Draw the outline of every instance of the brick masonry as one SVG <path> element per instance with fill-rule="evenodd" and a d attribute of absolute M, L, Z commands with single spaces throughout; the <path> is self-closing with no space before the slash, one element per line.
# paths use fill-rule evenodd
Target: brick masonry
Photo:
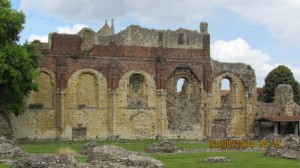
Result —
<path fill-rule="evenodd" d="M 252 133 L 256 99 L 255 81 L 255 75 L 252 68 L 244 64 L 233 64 L 229 65 L 211 60 L 210 55 L 210 36 L 207 30 L 207 23 L 200 23 L 200 31 L 194 31 L 183 29 L 179 29 L 175 31 L 146 29 L 138 26 L 130 26 L 119 34 L 114 34 L 113 26 L 104 25 L 97 33 L 87 28 L 82 29 L 78 34 L 70 35 L 53 33 L 49 35 L 49 43 L 39 43 L 42 56 L 39 70 L 40 74 L 36 80 L 40 87 L 39 91 L 30 95 L 27 100 L 27 107 L 24 113 L 18 117 L 11 116 L 15 137 L 19 138 L 40 139 L 76 139 L 80 138 L 97 139 L 106 139 L 118 137 L 129 139 L 150 139 L 159 136 L 170 138 L 203 139 L 209 137 L 217 137 L 221 134 L 214 124 L 218 119 L 226 120 L 224 127 L 226 136 L 247 136 Z M 221 101 L 220 84 L 223 78 L 228 78 L 231 82 L 231 92 L 232 100 L 231 104 L 224 106 Z M 187 78 L 185 97 L 178 96 L 175 88 L 178 78 Z M 227 113 L 222 116 L 218 113 Z M 239 72 L 240 67 L 243 71 Z"/>

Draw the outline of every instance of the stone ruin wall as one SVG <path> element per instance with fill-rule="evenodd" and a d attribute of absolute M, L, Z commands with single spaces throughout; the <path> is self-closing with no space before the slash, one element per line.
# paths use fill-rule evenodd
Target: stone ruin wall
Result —
<path fill-rule="evenodd" d="M 167 91 L 167 95 L 166 99 L 167 99 L 166 109 L 168 124 L 168 128 L 169 132 L 175 135 L 180 138 L 185 138 L 191 135 L 200 139 L 203 139 L 205 124 L 205 111 L 204 106 L 206 99 L 205 92 L 203 89 L 203 85 L 191 71 L 187 68 L 178 68 L 172 75 L 168 80 Z M 185 79 L 185 82 L 181 92 L 177 92 L 176 85 L 179 78 Z"/>
<path fill-rule="evenodd" d="M 106 25 L 96 33 L 90 29 L 85 28 L 75 35 L 66 35 L 54 33 L 49 35 L 49 43 L 39 43 L 42 56 L 40 68 L 40 74 L 36 80 L 40 87 L 38 92 L 34 92 L 28 97 L 26 111 L 18 117 L 11 116 L 15 138 L 44 139 L 106 139 L 115 138 L 138 139 L 152 139 L 158 136 L 169 138 L 202 139 L 209 137 L 217 137 L 220 133 L 216 127 L 216 122 L 226 119 L 227 136 L 246 136 L 251 134 L 256 96 L 255 89 L 255 78 L 253 70 L 249 66 L 242 64 L 233 64 L 219 63 L 210 59 L 210 37 L 207 31 L 207 24 L 202 22 L 200 32 L 181 29 L 175 31 L 151 30 L 142 28 L 138 26 L 131 26 L 117 35 Z M 234 102 L 227 106 L 223 106 L 220 100 L 220 81 L 224 78 L 230 78 L 233 87 L 232 92 Z M 180 78 L 186 79 L 185 92 L 179 95 L 176 91 L 176 81 Z M 221 129 L 225 127 L 221 124 Z"/>
<path fill-rule="evenodd" d="M 209 132 L 211 132 L 213 137 L 221 138 L 228 137 L 234 137 L 238 136 L 241 137 L 250 136 L 253 134 L 254 126 L 255 110 L 256 102 L 255 75 L 254 70 L 250 66 L 240 63 L 236 64 L 230 63 L 222 63 L 212 60 L 213 71 L 214 75 L 213 85 L 213 89 L 210 101 L 211 113 L 208 124 L 211 124 Z M 228 79 L 230 82 L 230 90 L 229 97 L 227 102 L 222 102 L 221 97 L 221 84 L 223 79 Z"/>
<path fill-rule="evenodd" d="M 291 86 L 286 84 L 280 84 L 275 90 L 275 96 L 274 101 L 273 103 L 269 103 L 259 102 L 257 104 L 258 109 L 257 114 L 258 117 L 267 116 L 289 116 L 300 115 L 300 106 L 295 103 L 293 97 L 293 90 Z"/>
<path fill-rule="evenodd" d="M 257 102 L 257 118 L 261 117 L 270 116 L 289 116 L 300 115 L 300 106 L 296 103 L 294 102 L 293 95 L 293 90 L 291 86 L 286 84 L 279 84 L 275 90 L 275 95 L 274 102 L 272 103 Z M 261 125 L 261 130 L 263 130 L 262 135 L 267 135 L 274 132 L 274 125 L 270 122 L 262 122 Z M 284 133 L 287 129 L 289 127 L 288 123 L 281 122 L 280 124 L 282 129 L 281 133 Z M 255 132 L 255 133 L 259 133 L 258 128 L 257 126 Z M 258 136 L 260 135 L 255 135 Z"/>

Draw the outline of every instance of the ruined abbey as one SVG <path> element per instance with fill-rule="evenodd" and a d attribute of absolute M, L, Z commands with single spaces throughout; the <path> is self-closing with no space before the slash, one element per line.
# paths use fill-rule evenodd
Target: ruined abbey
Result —
<path fill-rule="evenodd" d="M 230 137 L 237 136 L 242 137 L 251 136 L 254 132 L 256 108 L 256 89 L 255 72 L 250 66 L 240 63 L 223 63 L 212 60 L 210 56 L 210 37 L 207 23 L 202 22 L 198 30 L 179 29 L 175 31 L 146 29 L 136 25 L 132 25 L 119 33 L 115 33 L 113 21 L 110 27 L 107 23 L 97 32 L 85 27 L 75 35 L 66 34 L 50 33 L 48 43 L 38 42 L 42 56 L 40 63 L 39 74 L 36 81 L 39 85 L 39 91 L 30 93 L 26 103 L 26 110 L 21 116 L 11 116 L 11 122 L 15 138 L 44 139 L 108 139 L 117 137 L 127 139 L 152 139 L 158 137 L 202 140 L 208 137 Z M 225 102 L 221 100 L 221 83 L 222 79 L 228 79 L 230 83 L 230 95 Z M 177 83 L 180 79 L 184 81 L 181 91 L 177 91 Z"/>

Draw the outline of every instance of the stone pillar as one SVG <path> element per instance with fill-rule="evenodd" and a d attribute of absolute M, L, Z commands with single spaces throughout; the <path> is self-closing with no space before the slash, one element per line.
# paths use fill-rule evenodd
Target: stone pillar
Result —
<path fill-rule="evenodd" d="M 110 103 L 109 109 L 110 113 L 109 118 L 109 131 L 110 137 L 116 136 L 115 135 L 116 116 L 117 106 L 117 91 L 115 90 L 111 90 L 110 93 L 110 101 L 109 105 Z"/>
<path fill-rule="evenodd" d="M 248 96 L 247 89 L 246 91 L 246 95 L 245 93 L 244 97 L 246 101 L 245 107 L 246 111 L 246 117 L 245 115 L 246 120 L 245 118 L 246 123 L 245 121 L 245 127 L 246 129 L 245 132 L 246 130 L 245 135 L 248 136 L 249 134 L 249 120 L 248 115 L 250 111 L 249 105 L 250 101 L 249 99 L 250 99 Z"/>
<path fill-rule="evenodd" d="M 58 103 L 57 104 L 57 109 L 56 107 L 57 111 L 57 137 L 58 139 L 62 139 L 63 137 L 62 132 L 63 134 L 64 124 L 64 109 L 65 103 L 64 101 L 65 91 L 57 91 L 56 96 L 57 94 L 57 99 Z"/>
<path fill-rule="evenodd" d="M 275 133 L 279 134 L 278 129 L 279 131 L 279 123 L 277 122 L 275 122 L 274 127 L 274 133 Z"/>
<path fill-rule="evenodd" d="M 166 96 L 167 94 L 165 90 L 163 89 L 159 89 L 161 90 L 157 90 L 157 107 L 158 105 L 157 112 L 157 135 L 165 136 L 165 131 L 167 122 L 166 121 L 167 118 L 166 113 Z"/>
<path fill-rule="evenodd" d="M 211 124 L 212 126 L 211 116 L 210 112 L 212 107 L 211 108 L 211 104 L 212 94 L 210 93 L 208 93 L 207 102 L 208 102 L 206 112 L 206 135 L 207 137 L 211 137 L 212 136 L 212 132 L 210 131 L 212 131 Z"/>
<path fill-rule="evenodd" d="M 299 122 L 296 122 L 295 125 L 295 135 L 298 136 L 299 134 Z"/>

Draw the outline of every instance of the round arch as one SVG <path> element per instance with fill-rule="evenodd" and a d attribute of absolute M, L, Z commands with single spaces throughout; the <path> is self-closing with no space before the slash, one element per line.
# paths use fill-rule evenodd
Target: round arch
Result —
<path fill-rule="evenodd" d="M 152 76 L 148 73 L 144 71 L 140 70 L 131 70 L 133 71 L 129 71 L 123 74 L 124 75 L 120 78 L 118 91 L 119 95 L 118 97 L 119 99 L 118 101 L 120 106 L 126 107 L 127 105 L 128 107 L 128 102 L 123 100 L 127 100 L 127 95 L 128 97 L 129 90 L 128 86 L 130 81 L 130 77 L 135 74 L 138 74 L 143 76 L 145 80 L 146 90 L 145 88 L 146 92 L 145 95 L 149 98 L 151 99 L 148 99 L 148 106 L 151 107 L 156 107 L 156 84 Z"/>
<path fill-rule="evenodd" d="M 221 87 L 223 79 L 228 79 L 230 83 L 230 94 L 229 92 L 231 99 L 230 97 L 231 102 L 230 104 L 234 107 L 242 107 L 245 102 L 245 93 L 247 93 L 247 91 L 243 82 L 237 75 L 227 72 L 223 73 L 218 75 L 218 76 L 214 78 L 213 83 L 213 91 L 215 99 L 216 105 L 217 103 L 220 107 L 223 103 L 222 102 L 223 98 L 221 98 L 225 95 L 222 95 L 222 89 Z"/>
<path fill-rule="evenodd" d="M 100 102 L 105 102 L 105 100 L 107 96 L 107 91 L 108 85 L 105 77 L 99 72 L 95 70 L 91 69 L 81 69 L 72 74 L 68 81 L 68 84 L 66 90 L 66 101 L 69 102 L 70 106 L 72 106 L 77 105 L 76 100 L 71 100 L 76 94 L 76 88 L 79 81 L 79 77 L 83 74 L 90 74 L 94 76 L 96 80 L 97 93 L 97 107 L 103 106 L 101 105 L 104 104 Z"/>
<path fill-rule="evenodd" d="M 44 68 L 39 68 L 37 69 L 39 73 L 42 72 L 43 72 L 49 75 L 51 79 L 51 83 L 55 86 L 55 83 L 56 79 L 54 74 L 51 70 Z"/>

